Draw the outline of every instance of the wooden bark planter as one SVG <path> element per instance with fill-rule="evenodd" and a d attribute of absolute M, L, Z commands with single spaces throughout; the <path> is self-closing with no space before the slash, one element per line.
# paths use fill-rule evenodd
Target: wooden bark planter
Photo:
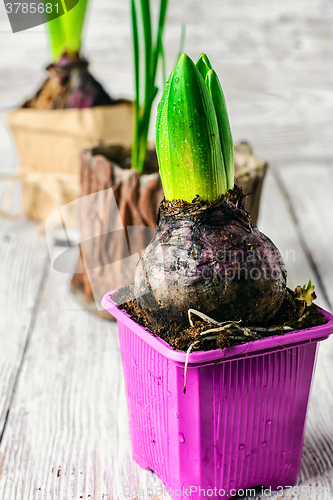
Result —
<path fill-rule="evenodd" d="M 253 225 L 257 225 L 259 213 L 260 200 L 263 183 L 267 168 L 268 168 L 268 163 L 255 157 L 249 144 L 245 142 L 242 142 L 235 146 L 234 151 L 235 172 L 236 184 L 242 187 L 247 195 L 246 208 L 251 217 Z"/>
<path fill-rule="evenodd" d="M 163 193 L 155 151 L 151 150 L 148 155 L 147 164 L 147 175 L 140 175 L 133 169 L 126 168 L 130 161 L 130 149 L 119 146 L 114 146 L 107 148 L 97 148 L 83 151 L 81 155 L 81 196 L 80 221 L 81 233 L 80 258 L 71 282 L 71 289 L 83 306 L 102 317 L 110 319 L 110 315 L 102 309 L 100 305 L 102 298 L 107 291 L 117 289 L 131 282 L 136 264 L 142 251 L 155 233 L 157 212 Z M 267 167 L 266 163 L 255 158 L 248 144 L 242 143 L 235 147 L 235 162 L 236 182 L 244 188 L 245 193 L 249 194 L 246 207 L 250 214 L 255 225 L 257 221 L 262 184 Z"/>

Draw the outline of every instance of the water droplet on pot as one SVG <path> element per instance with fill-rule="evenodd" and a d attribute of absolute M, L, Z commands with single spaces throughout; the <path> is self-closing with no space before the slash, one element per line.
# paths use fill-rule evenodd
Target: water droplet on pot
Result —
<path fill-rule="evenodd" d="M 267 443 L 268 442 L 264 441 L 261 443 L 262 447 L 266 447 Z"/>
<path fill-rule="evenodd" d="M 218 470 L 221 466 L 222 459 L 223 455 L 219 455 L 218 453 L 219 457 L 217 464 L 217 468 Z"/>
<path fill-rule="evenodd" d="M 179 432 L 179 440 L 182 444 L 183 443 L 185 442 L 185 438 L 183 433 L 181 432 Z"/>
<path fill-rule="evenodd" d="M 271 425 L 272 421 L 271 423 L 271 420 L 269 420 L 265 423 L 267 423 L 267 425 Z"/>
<path fill-rule="evenodd" d="M 241 450 L 245 448 L 245 444 L 241 443 L 239 446 L 239 450 Z"/>
<path fill-rule="evenodd" d="M 207 489 L 211 489 L 211 485 L 210 482 L 207 486 Z"/>
<path fill-rule="evenodd" d="M 230 487 L 234 486 L 235 482 L 234 481 L 230 481 L 230 484 L 229 482 Z"/>
<path fill-rule="evenodd" d="M 282 451 L 282 455 L 285 455 L 285 451 Z"/>
<path fill-rule="evenodd" d="M 167 396 L 168 398 L 172 396 L 172 392 L 168 390 L 167 392 Z"/>
<path fill-rule="evenodd" d="M 202 465 L 205 467 L 208 463 L 209 462 L 209 458 L 206 456 L 205 456 L 202 461 Z"/>
<path fill-rule="evenodd" d="M 175 79 L 175 83 L 178 84 L 179 82 L 179 77 L 176 77 Z"/>

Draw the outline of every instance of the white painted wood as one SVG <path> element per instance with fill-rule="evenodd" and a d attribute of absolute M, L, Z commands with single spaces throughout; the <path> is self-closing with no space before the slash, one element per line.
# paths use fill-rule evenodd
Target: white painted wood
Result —
<path fill-rule="evenodd" d="M 287 269 L 288 277 L 288 286 L 293 290 L 299 285 L 307 284 L 311 277 L 316 287 L 317 298 L 316 303 L 327 309 L 328 306 L 324 296 L 319 286 L 316 282 L 312 270 L 300 241 L 286 201 L 274 177 L 272 170 L 269 170 L 265 179 L 263 188 L 260 213 L 258 223 L 258 228 L 272 240 L 279 249 L 281 253 Z"/>
<path fill-rule="evenodd" d="M 90 498 L 95 500 L 119 498 L 125 498 L 124 487 L 153 489 L 162 484 L 151 472 L 142 470 L 131 458 L 126 403 L 116 324 L 102 320 L 78 308 L 69 291 L 68 277 L 49 268 L 47 278 L 39 304 L 38 315 L 28 348 L 1 446 L 0 471 L 0 497 L 7 500 L 22 499 L 69 499 Z"/>
<path fill-rule="evenodd" d="M 279 169 L 279 173 L 288 192 L 299 221 L 300 227 L 312 256 L 319 271 L 330 301 L 331 305 L 333 304 L 333 198 L 332 194 L 333 186 L 333 177 L 332 164 L 324 165 L 319 165 L 315 164 L 303 164 L 296 168 L 289 166 Z"/>
<path fill-rule="evenodd" d="M 310 398 L 299 482 L 299 486 L 306 487 L 307 494 L 285 493 L 282 497 L 278 494 L 272 495 L 271 499 L 285 498 L 327 500 L 333 497 L 333 388 L 331 383 L 333 366 L 333 337 L 320 343 L 315 374 Z M 305 238 L 319 271 L 330 300 L 332 284 L 327 274 L 333 255 L 329 250 L 332 242 L 327 227 L 332 228 L 332 199 L 328 197 L 332 176 L 330 167 L 317 167 L 313 176 L 314 169 L 304 164 L 301 168 L 288 165 L 285 169 L 280 168 L 277 174 L 282 176 L 283 182 L 288 188 L 288 193 L 293 195 L 292 202 L 296 217 L 300 224 L 301 235 Z M 298 284 L 304 284 L 313 274 L 297 234 L 297 231 L 285 198 L 278 185 L 272 172 L 270 172 L 265 182 L 261 210 L 258 227 L 273 240 L 282 251 L 283 256 L 288 248 L 295 249 L 296 262 L 286 262 L 289 285 L 293 288 Z M 321 291 L 315 288 L 318 295 L 317 304 L 327 309 L 327 304 Z M 326 217 L 317 216 L 321 209 L 327 213 Z M 311 200 L 309 204 L 304 201 Z"/>
<path fill-rule="evenodd" d="M 35 310 L 39 292 L 42 284 L 46 263 L 48 256 L 46 249 L 45 239 L 37 233 L 37 224 L 29 223 L 25 220 L 15 221 L 9 221 L 0 218 L 0 361 L 0 435 L 1 435 L 11 400 L 18 371 L 20 367 L 26 343 L 36 314 Z"/>
<path fill-rule="evenodd" d="M 261 206 L 258 223 L 258 228 L 272 240 L 279 249 L 283 257 L 286 267 L 288 275 L 288 285 L 290 289 L 295 289 L 297 285 L 303 285 L 308 283 L 309 279 L 313 280 L 317 297 L 316 303 L 321 306 L 327 309 L 328 305 L 318 283 L 316 283 L 314 274 L 303 248 L 293 220 L 289 211 L 287 201 L 278 185 L 271 169 L 270 168 L 265 179 L 262 193 Z"/>

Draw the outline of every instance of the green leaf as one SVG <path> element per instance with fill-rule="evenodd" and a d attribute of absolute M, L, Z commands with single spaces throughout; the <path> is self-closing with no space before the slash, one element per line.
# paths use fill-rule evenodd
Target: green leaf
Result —
<path fill-rule="evenodd" d="M 205 80 L 208 71 L 212 69 L 212 66 L 206 54 L 202 53 L 199 57 L 196 63 L 196 67 L 197 67 L 204 80 Z"/>
<path fill-rule="evenodd" d="M 156 130 L 156 147 L 162 183 L 166 199 L 172 199 L 172 190 L 167 178 L 171 175 L 168 168 L 170 164 L 170 150 L 168 146 L 168 106 L 167 106 L 170 90 L 170 84 L 174 72 L 172 72 L 165 86 L 162 97 L 157 109 Z M 161 165 L 166 166 L 165 169 Z"/>
<path fill-rule="evenodd" d="M 53 62 L 57 62 L 58 60 L 64 52 L 66 47 L 66 41 L 61 20 L 61 17 L 57 17 L 47 23 L 47 28 L 49 36 L 51 48 Z"/>
<path fill-rule="evenodd" d="M 51 42 L 51 47 L 53 58 L 55 62 L 59 59 L 62 54 L 66 51 L 71 55 L 75 55 L 80 51 L 81 45 L 81 39 L 88 0 L 79 0 L 78 4 L 70 10 L 64 14 L 48 22 L 47 25 Z M 48 2 L 48 0 L 43 0 L 44 7 Z M 65 4 L 62 2 L 63 8 Z"/>
<path fill-rule="evenodd" d="M 176 67 L 165 89 L 159 109 L 157 127 L 157 148 L 160 171 L 166 199 L 180 199 L 190 202 L 199 194 L 201 200 L 215 200 L 227 191 L 227 181 L 224 171 L 223 158 L 220 144 L 217 118 L 211 96 L 199 71 L 193 61 L 184 53 L 180 58 Z"/>
<path fill-rule="evenodd" d="M 135 102 L 134 133 L 131 159 L 132 167 L 136 169 L 139 173 L 143 173 L 147 150 L 149 128 L 152 105 L 158 90 L 156 86 L 156 77 L 159 58 L 163 59 L 164 55 L 162 38 L 165 23 L 168 0 L 160 0 L 160 5 L 156 39 L 155 43 L 153 43 L 151 13 L 149 0 L 140 0 L 142 29 L 138 30 L 138 18 L 135 4 L 137 0 L 131 0 L 132 4 L 132 22 L 134 57 L 135 79 L 135 89 L 136 97 Z M 144 58 L 142 58 L 143 64 L 143 72 L 140 71 L 140 50 L 139 32 L 143 33 Z M 142 96 L 140 95 L 141 91 L 139 79 L 141 74 L 143 77 L 143 87 Z"/>
<path fill-rule="evenodd" d="M 168 0 L 161 0 L 160 7 L 158 26 L 157 32 L 156 43 L 154 49 L 153 63 L 152 74 L 152 78 L 155 80 L 157 70 L 158 62 L 159 57 L 163 58 L 163 34 L 166 17 L 167 8 L 168 4 Z"/>
<path fill-rule="evenodd" d="M 137 12 L 135 2 L 135 0 L 131 0 L 131 8 L 132 30 L 133 51 L 134 67 L 134 75 L 135 93 L 136 97 L 134 103 L 134 137 L 132 149 L 132 163 L 133 165 L 138 163 L 138 156 L 139 146 L 137 138 L 138 136 L 139 116 L 140 96 L 140 59 L 139 44 L 138 25 Z"/>
<path fill-rule="evenodd" d="M 232 189 L 234 186 L 234 160 L 233 141 L 230 126 L 224 94 L 218 77 L 216 73 L 212 68 L 207 72 L 205 82 L 211 95 L 215 109 L 218 123 L 221 146 L 227 180 L 228 189 Z"/>
<path fill-rule="evenodd" d="M 81 38 L 84 22 L 88 0 L 79 0 L 78 4 L 68 12 L 62 16 L 62 21 L 66 39 L 66 48 L 69 54 L 74 54 L 78 53 L 81 47 Z"/>
<path fill-rule="evenodd" d="M 179 49 L 176 61 L 176 65 L 184 50 L 185 41 L 186 35 L 186 24 L 183 23 L 181 26 L 181 33 L 180 40 Z"/>

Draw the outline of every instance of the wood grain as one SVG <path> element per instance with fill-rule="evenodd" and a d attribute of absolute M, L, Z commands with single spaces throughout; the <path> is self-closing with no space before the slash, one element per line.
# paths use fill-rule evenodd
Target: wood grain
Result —
<path fill-rule="evenodd" d="M 125 498 L 123 487 L 154 488 L 162 483 L 152 473 L 140 469 L 131 458 L 126 402 L 116 325 L 99 319 L 78 308 L 69 292 L 68 276 L 49 269 L 39 306 L 39 312 L 26 355 L 1 447 L 0 470 L 0 497 L 7 500 L 35 498 L 63 500 L 85 498 L 104 500 L 116 498 Z"/>
<path fill-rule="evenodd" d="M 327 294 L 331 307 L 333 304 L 333 198 L 332 194 L 333 184 L 333 176 L 332 165 L 302 164 L 299 169 L 291 166 L 278 170 L 290 199 L 290 202 L 296 214 L 298 223 L 310 252 L 313 257 L 314 263 L 319 273 Z"/>
<path fill-rule="evenodd" d="M 286 263 L 289 287 L 293 288 L 298 284 L 305 284 L 311 276 L 316 286 L 317 304 L 327 309 L 328 305 L 325 296 L 331 297 L 330 282 L 326 275 L 333 257 L 332 252 L 328 255 L 331 243 L 328 229 L 325 235 L 325 226 L 331 229 L 332 224 L 331 219 L 333 214 L 326 196 L 330 188 L 331 170 L 327 167 L 324 173 L 322 167 L 315 171 L 317 176 L 313 177 L 314 168 L 303 166 L 302 170 L 291 165 L 276 172 L 269 172 L 264 185 L 261 214 L 258 224 L 259 229 L 269 236 L 279 248 L 285 258 L 287 250 L 294 250 L 296 258 Z M 320 343 L 316 369 L 310 398 L 301 467 L 298 485 L 306 487 L 307 495 L 287 493 L 282 496 L 272 495 L 272 499 L 284 498 L 329 500 L 333 494 L 333 389 L 331 384 L 333 361 L 333 337 Z M 318 268 L 324 287 L 325 294 L 315 281 L 313 269 L 302 244 L 306 242 Z M 290 211 L 289 202 L 276 179 L 280 174 L 283 181 L 282 187 L 287 187 L 287 192 L 291 197 L 292 206 L 299 228 L 295 224 L 295 220 Z M 321 207 L 327 214 L 323 221 L 318 216 Z M 310 199 L 312 203 L 306 204 L 304 200 Z M 317 225 L 316 230 L 311 224 Z"/>
<path fill-rule="evenodd" d="M 37 233 L 37 224 L 29 223 L 25 220 L 11 221 L 0 219 L 0 347 L 0 437 L 2 434 L 19 370 L 21 366 L 26 346 L 33 327 L 40 290 L 42 285 L 47 257 L 45 239 Z"/>
<path fill-rule="evenodd" d="M 309 261 L 293 219 L 288 206 L 288 202 L 280 188 L 276 180 L 276 174 L 269 170 L 265 180 L 263 190 L 261 202 L 261 210 L 258 225 L 259 229 L 271 239 L 279 249 L 283 257 L 287 269 L 288 277 L 288 285 L 291 289 L 295 289 L 297 285 L 306 285 L 311 277 L 318 297 L 316 302 L 320 307 L 329 308 L 325 295 L 325 291 L 321 290 L 320 283 L 316 282 L 313 269 Z M 285 173 L 289 179 L 289 168 Z"/>

